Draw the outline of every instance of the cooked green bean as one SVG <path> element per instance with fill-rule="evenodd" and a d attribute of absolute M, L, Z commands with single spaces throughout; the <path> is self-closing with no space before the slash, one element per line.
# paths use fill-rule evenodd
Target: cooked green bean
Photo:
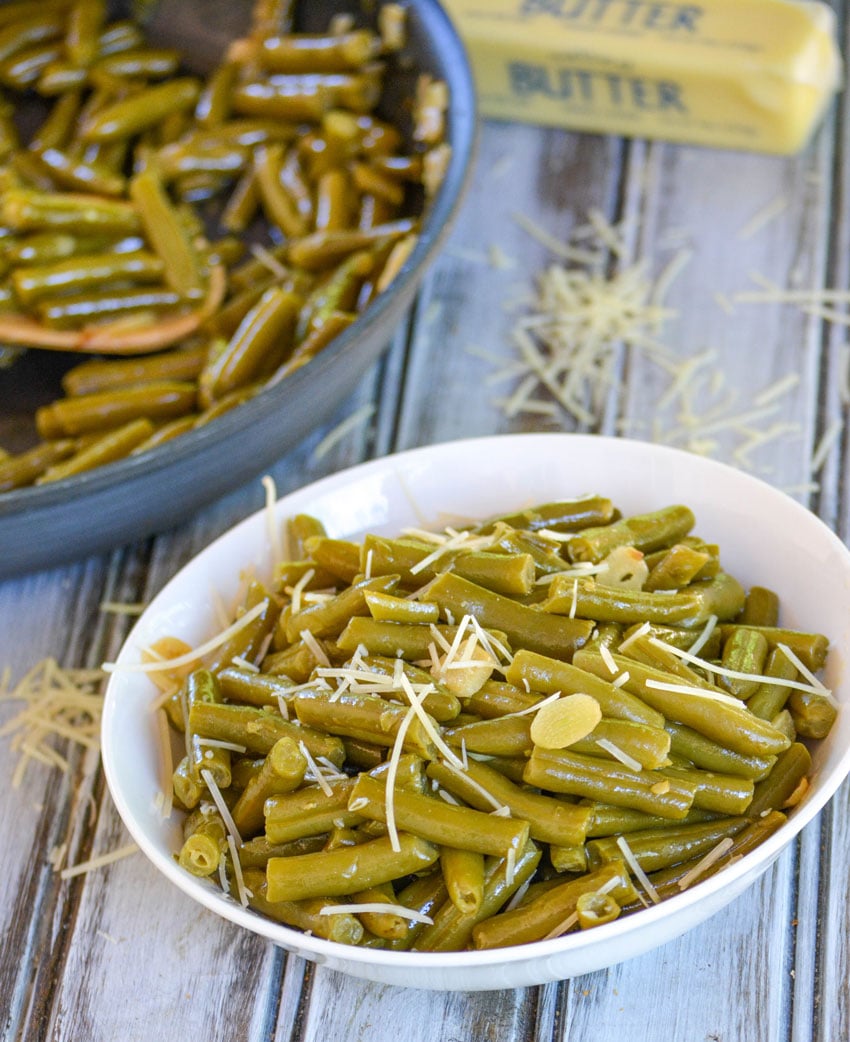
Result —
<path fill-rule="evenodd" d="M 277 741 L 265 758 L 262 768 L 248 783 L 232 809 L 233 818 L 237 829 L 242 837 L 248 837 L 264 830 L 264 803 L 267 797 L 278 793 L 292 791 L 301 785 L 307 769 L 307 761 L 295 740 L 291 738 L 282 738 Z"/>
<path fill-rule="evenodd" d="M 394 849 L 388 838 L 382 838 L 347 849 L 269 859 L 266 872 L 268 900 L 272 902 L 319 897 L 323 898 L 347 895 L 424 869 L 435 862 L 440 854 L 436 846 L 418 837 L 402 833 L 398 837 L 398 850 Z"/>
<path fill-rule="evenodd" d="M 575 651 L 588 641 L 593 625 L 585 619 L 563 617 L 541 612 L 496 593 L 451 573 L 443 573 L 432 582 L 422 599 L 438 604 L 444 614 L 450 611 L 455 618 L 468 614 L 473 615 L 483 627 L 502 631 L 513 644 L 562 660 L 569 660 Z"/>
<path fill-rule="evenodd" d="M 622 587 L 608 587 L 587 578 L 575 579 L 567 575 L 554 576 L 549 589 L 549 597 L 543 606 L 545 611 L 562 615 L 573 613 L 579 618 L 624 624 L 647 621 L 651 623 L 698 628 L 714 616 L 722 620 L 733 618 L 743 606 L 744 592 L 737 580 L 723 572 L 715 578 L 705 583 L 692 585 L 679 593 L 650 592 Z"/>
<path fill-rule="evenodd" d="M 510 683 L 549 695 L 558 692 L 562 694 L 589 693 L 599 704 L 604 716 L 660 727 L 665 723 L 661 713 L 647 705 L 622 687 L 615 687 L 608 678 L 615 679 L 608 668 L 598 673 L 530 651 L 519 647 L 506 672 L 506 678 Z"/>
<path fill-rule="evenodd" d="M 624 518 L 602 526 L 586 528 L 579 534 L 574 536 L 567 545 L 567 553 L 571 561 L 599 562 L 613 550 L 622 546 L 631 546 L 643 552 L 648 552 L 679 541 L 690 532 L 695 522 L 693 512 L 685 506 L 676 505 L 646 514 Z"/>
<path fill-rule="evenodd" d="M 628 837 L 628 846 L 643 870 L 648 873 L 686 861 L 702 857 L 716 846 L 724 837 L 736 835 L 748 825 L 747 817 L 726 817 L 721 820 L 687 825 L 680 825 L 632 832 Z M 590 869 L 596 869 L 607 863 L 622 860 L 623 853 L 614 837 L 590 840 L 586 846 Z"/>
<path fill-rule="evenodd" d="M 564 750 L 545 750 L 535 746 L 525 768 L 524 777 L 527 783 L 557 793 L 587 798 L 675 820 L 683 819 L 694 804 L 694 786 L 684 779 L 669 778 L 663 773 L 652 771 L 635 771 L 625 767 L 615 766 L 612 761 Z"/>
<path fill-rule="evenodd" d="M 757 691 L 760 683 L 756 677 L 763 673 L 768 653 L 768 643 L 766 637 L 756 629 L 735 629 L 724 642 L 721 660 L 722 667 L 737 673 L 753 674 L 754 678 L 731 677 L 727 678 L 721 676 L 720 684 L 736 697 L 747 699 Z"/>
<path fill-rule="evenodd" d="M 743 755 L 768 756 L 784 751 L 788 744 L 787 739 L 769 724 L 749 712 L 744 705 L 737 705 L 728 700 L 722 700 L 708 691 L 696 687 L 681 690 L 674 677 L 672 684 L 669 675 L 619 655 L 613 655 L 613 660 L 620 670 L 629 672 L 629 678 L 623 686 L 670 720 L 681 723 Z M 577 665 L 600 676 L 609 675 L 608 667 L 600 654 L 594 650 L 584 649 L 576 655 Z"/>
<path fill-rule="evenodd" d="M 514 863 L 509 864 L 508 858 L 495 859 L 485 871 L 484 887 L 482 900 L 475 912 L 462 913 L 451 900 L 446 901 L 433 915 L 433 922 L 422 930 L 413 945 L 415 951 L 434 951 L 461 950 L 467 947 L 477 924 L 493 917 L 532 876 L 541 858 L 541 851 L 534 843 L 528 842 Z"/>
<path fill-rule="evenodd" d="M 531 838 L 544 843 L 570 845 L 583 843 L 591 815 L 591 808 L 577 806 L 549 796 L 537 794 L 517 785 L 485 763 L 470 760 L 463 771 L 438 763 L 430 763 L 426 770 L 427 776 L 436 781 L 446 790 L 479 810 L 492 812 L 499 805 L 508 807 L 513 817 L 529 822 Z"/>
<path fill-rule="evenodd" d="M 484 921 L 474 927 L 473 934 L 474 945 L 477 950 L 526 943 L 544 938 L 562 929 L 569 929 L 570 920 L 577 921 L 575 914 L 577 901 L 583 894 L 597 892 L 603 888 L 615 899 L 624 902 L 635 898 L 636 894 L 623 862 L 610 862 L 596 871 L 554 887 L 527 904 Z"/>
<path fill-rule="evenodd" d="M 192 383 L 173 381 L 157 381 L 125 389 L 114 389 L 58 400 L 39 409 L 35 415 L 38 431 L 46 438 L 73 436 L 106 430 L 120 426 L 138 418 L 165 420 L 186 414 L 195 408 L 196 390 Z"/>

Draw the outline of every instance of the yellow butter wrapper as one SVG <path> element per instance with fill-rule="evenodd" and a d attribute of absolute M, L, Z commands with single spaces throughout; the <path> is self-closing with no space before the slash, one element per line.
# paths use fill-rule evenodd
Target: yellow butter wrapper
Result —
<path fill-rule="evenodd" d="M 677 142 L 789 155 L 804 146 L 840 84 L 843 66 L 836 42 L 835 14 L 825 4 L 800 0 L 704 0 L 698 3 L 656 2 L 652 0 L 442 0 L 467 44 L 475 73 L 482 116 L 595 132 L 663 139 Z"/>

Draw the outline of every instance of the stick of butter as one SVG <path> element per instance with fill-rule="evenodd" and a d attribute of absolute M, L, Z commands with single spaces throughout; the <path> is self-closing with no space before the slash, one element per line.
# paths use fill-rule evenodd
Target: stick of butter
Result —
<path fill-rule="evenodd" d="M 835 39 L 835 16 L 827 4 L 800 0 L 700 0 L 694 3 L 653 0 L 442 0 L 466 42 L 475 71 L 481 115 L 589 131 L 781 154 L 793 153 L 805 145 L 840 83 L 843 67 Z"/>

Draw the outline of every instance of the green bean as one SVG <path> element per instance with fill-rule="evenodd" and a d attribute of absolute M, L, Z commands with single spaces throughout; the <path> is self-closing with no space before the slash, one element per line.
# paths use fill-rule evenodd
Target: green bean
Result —
<path fill-rule="evenodd" d="M 194 108 L 200 93 L 198 81 L 191 77 L 174 78 L 168 82 L 147 87 L 126 98 L 105 106 L 84 123 L 80 131 L 81 139 L 91 142 L 108 141 L 130 137 L 158 124 L 169 114 Z"/>
<path fill-rule="evenodd" d="M 690 667 L 671 650 L 659 645 L 657 639 L 653 639 L 649 633 L 644 634 L 637 633 L 622 642 L 623 654 L 627 657 L 652 668 L 659 669 L 689 685 L 715 691 L 721 690 Z M 619 645 L 610 649 L 617 652 Z"/>
<path fill-rule="evenodd" d="M 385 576 L 361 580 L 327 600 L 304 608 L 286 621 L 285 632 L 287 640 L 294 642 L 305 629 L 316 637 L 335 637 L 340 635 L 349 621 L 358 616 L 367 616 L 369 612 L 365 599 L 365 593 L 369 590 L 377 590 L 383 592 L 391 592 L 397 584 L 396 576 Z"/>
<path fill-rule="evenodd" d="M 66 29 L 65 45 L 69 59 L 78 65 L 85 66 L 91 63 L 97 55 L 98 47 L 98 38 L 105 20 L 106 13 L 104 0 L 79 0 L 70 7 Z"/>
<path fill-rule="evenodd" d="M 356 29 L 340 35 L 313 35 L 301 33 L 283 36 L 274 35 L 265 37 L 253 56 L 264 69 L 275 72 L 295 73 L 335 72 L 357 70 L 378 54 L 380 47 L 380 42 L 373 32 L 365 29 Z"/>
<path fill-rule="evenodd" d="M 132 384 L 143 384 L 159 380 L 191 381 L 199 375 L 206 355 L 206 346 L 200 345 L 177 349 L 139 358 L 86 361 L 68 370 L 62 377 L 62 387 L 67 395 L 76 396 L 115 389 Z"/>
<path fill-rule="evenodd" d="M 578 921 L 574 915 L 578 899 L 584 894 L 597 892 L 603 888 L 614 898 L 622 902 L 637 897 L 623 862 L 611 862 L 596 871 L 554 887 L 527 904 L 493 917 L 475 926 L 473 933 L 475 949 L 487 949 L 527 943 L 544 938 L 562 929 L 569 929 L 569 920 Z"/>
<path fill-rule="evenodd" d="M 549 856 L 552 867 L 558 873 L 584 873 L 588 871 L 588 863 L 586 849 L 584 844 L 567 846 L 554 844 L 549 846 Z"/>
<path fill-rule="evenodd" d="M 368 654 L 402 658 L 414 662 L 429 659 L 429 647 L 436 642 L 430 626 L 422 624 L 402 624 L 378 621 L 368 616 L 352 616 L 337 639 L 337 644 L 341 651 L 352 653 L 362 645 Z M 453 626 L 439 625 L 436 631 L 450 643 L 453 639 L 457 628 Z"/>
<path fill-rule="evenodd" d="M 562 663 L 555 659 L 520 648 L 516 653 L 505 674 L 510 683 L 549 695 L 559 692 L 563 694 L 582 693 L 590 694 L 599 704 L 604 716 L 659 727 L 663 726 L 664 719 L 661 713 L 650 707 L 622 687 L 615 687 L 607 678 L 612 676 L 606 665 L 604 671 L 591 671 L 574 664 Z M 620 669 L 627 670 L 628 666 L 624 664 Z"/>
<path fill-rule="evenodd" d="M 188 817 L 184 825 L 184 841 L 178 857 L 179 864 L 193 875 L 204 878 L 211 875 L 218 869 L 222 854 L 227 848 L 226 838 L 227 834 L 222 818 L 218 812 L 209 812 L 199 809 Z"/>
<path fill-rule="evenodd" d="M 496 817 L 468 807 L 447 804 L 432 797 L 402 790 L 395 790 L 392 802 L 392 812 L 398 828 L 411 832 L 435 843 L 497 856 L 506 856 L 510 850 L 516 853 L 522 850 L 529 836 L 529 824 L 522 820 Z M 349 809 L 369 819 L 387 823 L 389 811 L 386 788 L 381 781 L 362 774 L 357 780 L 349 801 Z"/>
<path fill-rule="evenodd" d="M 753 586 L 748 590 L 744 608 L 737 621 L 741 625 L 776 627 L 778 622 L 779 614 L 779 597 L 773 590 L 760 586 Z"/>
<path fill-rule="evenodd" d="M 196 732 L 212 738 L 244 746 L 251 752 L 266 755 L 280 737 L 289 737 L 303 742 L 313 756 L 326 758 L 339 767 L 344 761 L 344 750 L 341 742 L 338 738 L 286 720 L 276 712 L 251 706 L 242 706 L 223 704 L 197 703 L 191 707 L 189 717 L 190 727 Z"/>
<path fill-rule="evenodd" d="M 761 682 L 756 678 L 762 674 L 768 654 L 768 642 L 764 635 L 757 630 L 743 629 L 735 629 L 723 643 L 721 663 L 724 668 L 734 672 L 752 674 L 753 678 L 727 677 L 720 676 L 720 684 L 733 695 L 746 700 L 758 690 Z"/>
<path fill-rule="evenodd" d="M 0 221 L 17 231 L 35 231 L 48 230 L 53 232 L 131 234 L 139 231 L 140 223 L 135 207 L 126 201 L 92 195 L 66 192 L 61 194 L 46 193 L 28 189 L 8 189 L 0 200 Z"/>
<path fill-rule="evenodd" d="M 282 738 L 277 741 L 266 757 L 262 768 L 244 789 L 232 810 L 234 822 L 241 836 L 248 837 L 264 830 L 264 801 L 268 796 L 297 789 L 303 781 L 307 768 L 307 761 L 295 740 L 291 738 Z"/>
<path fill-rule="evenodd" d="M 68 457 L 49 466 L 35 482 L 39 485 L 66 478 L 124 458 L 138 445 L 147 439 L 154 431 L 153 423 L 146 418 L 140 418 L 131 421 L 98 437 L 90 444 Z"/>
<path fill-rule="evenodd" d="M 652 567 L 643 587 L 646 591 L 675 590 L 687 585 L 699 576 L 710 559 L 709 555 L 686 544 L 676 543 L 666 551 L 660 561 Z"/>
<path fill-rule="evenodd" d="M 329 783 L 330 795 L 317 785 L 305 786 L 293 792 L 269 796 L 265 804 L 265 835 L 270 844 L 279 844 L 329 832 L 334 826 L 345 827 L 360 824 L 364 819 L 362 815 L 347 808 L 355 783 L 354 779 Z"/>
<path fill-rule="evenodd" d="M 415 878 L 396 895 L 398 902 L 406 908 L 418 912 L 421 916 L 430 918 L 446 901 L 448 897 L 442 871 L 433 871 Z M 393 950 L 408 950 L 415 942 L 427 923 L 407 920 L 405 936 L 387 944 Z"/>
<path fill-rule="evenodd" d="M 267 382 L 267 386 L 273 386 L 277 383 L 308 362 L 319 353 L 333 340 L 348 328 L 355 321 L 355 313 L 344 313 L 334 311 L 329 314 L 324 324 L 310 333 L 297 345 L 287 361 L 283 363 Z"/>
<path fill-rule="evenodd" d="M 810 633 L 779 627 L 760 626 L 756 629 L 767 639 L 768 647 L 772 650 L 782 644 L 788 647 L 803 663 L 806 667 L 814 672 L 822 669 L 825 664 L 829 645 L 828 639 L 822 634 Z M 720 626 L 721 637 L 725 641 L 739 627 L 738 623 Z"/>
<path fill-rule="evenodd" d="M 64 148 L 70 140 L 75 122 L 80 111 L 82 100 L 80 91 L 69 91 L 60 97 L 29 140 L 28 146 L 31 151 L 40 152 L 44 150 Z"/>
<path fill-rule="evenodd" d="M 330 734 L 351 737 L 386 747 L 392 747 L 404 722 L 405 726 L 404 748 L 428 759 L 434 758 L 435 748 L 431 737 L 419 717 L 406 723 L 407 709 L 376 696 L 338 695 L 328 690 L 315 689 L 300 691 L 292 703 L 300 723 Z"/>
<path fill-rule="evenodd" d="M 529 841 L 514 862 L 509 863 L 507 858 L 501 858 L 491 863 L 485 870 L 484 889 L 481 903 L 475 912 L 461 913 L 451 900 L 446 901 L 433 915 L 433 923 L 424 927 L 412 947 L 416 951 L 436 951 L 461 950 L 467 947 L 477 924 L 494 916 L 532 876 L 541 858 L 541 850 Z"/>
<path fill-rule="evenodd" d="M 322 910 L 331 904 L 323 897 L 298 901 L 282 900 L 270 900 L 266 874 L 255 869 L 248 869 L 243 873 L 245 886 L 250 893 L 248 900 L 251 907 L 272 919 L 322 938 L 339 943 L 354 945 L 359 944 L 364 934 L 363 926 L 354 915 L 347 913 L 323 914 Z"/>
<path fill-rule="evenodd" d="M 764 680 L 747 701 L 747 708 L 761 719 L 772 720 L 784 708 L 791 692 L 787 685 Z M 763 675 L 779 680 L 798 681 L 798 671 L 795 665 L 780 648 L 775 648 L 769 652 Z"/>
<path fill-rule="evenodd" d="M 0 62 L 4 62 L 30 47 L 59 38 L 63 34 L 64 28 L 63 18 L 59 13 L 48 11 L 33 15 L 31 5 L 26 17 L 17 18 L 0 28 Z"/>
<path fill-rule="evenodd" d="M 621 587 L 607 587 L 588 578 L 575 579 L 567 575 L 555 576 L 550 586 L 549 598 L 543 605 L 545 611 L 566 615 L 573 612 L 579 618 L 626 624 L 646 621 L 653 623 L 693 627 L 702 626 L 712 615 L 722 620 L 734 618 L 743 604 L 744 592 L 737 580 L 725 573 L 720 573 L 716 578 L 704 583 L 694 584 L 677 593 L 655 593 Z"/>
<path fill-rule="evenodd" d="M 591 892 L 580 895 L 576 903 L 576 913 L 579 927 L 583 930 L 595 927 L 613 921 L 619 917 L 621 909 L 617 902 L 608 894 L 602 894 L 598 892 Z"/>
<path fill-rule="evenodd" d="M 78 435 L 115 428 L 141 417 L 152 419 L 167 419 L 182 415 L 192 410 L 195 404 L 195 389 L 193 384 L 173 381 L 161 381 L 121 390 L 112 390 L 58 400 L 37 410 L 36 422 L 39 432 L 46 438 Z"/>
<path fill-rule="evenodd" d="M 161 279 L 163 271 L 162 262 L 154 255 L 145 251 L 135 251 L 121 254 L 88 254 L 44 265 L 32 265 L 15 270 L 11 277 L 16 296 L 27 305 L 59 293 L 72 292 L 98 287 L 106 283 L 126 281 L 139 282 L 156 282 Z"/>
<path fill-rule="evenodd" d="M 755 786 L 754 794 L 747 810 L 748 817 L 760 818 L 767 812 L 782 809 L 801 783 L 809 775 L 812 766 L 811 757 L 806 746 L 799 742 L 795 742 L 778 757 L 775 769 Z"/>
<path fill-rule="evenodd" d="M 440 852 L 440 865 L 448 896 L 458 911 L 464 914 L 474 914 L 482 904 L 484 889 L 484 858 L 481 853 L 444 845 Z"/>
<path fill-rule="evenodd" d="M 385 677 L 391 679 L 397 675 L 397 670 L 410 681 L 411 685 L 419 685 L 420 691 L 427 687 L 434 689 L 424 693 L 421 703 L 424 710 L 439 723 L 446 723 L 455 719 L 461 710 L 460 700 L 450 691 L 434 679 L 431 673 L 406 662 L 396 665 L 399 660 L 381 656 L 365 656 L 361 661 L 368 675 L 362 679 L 368 684 L 373 676 Z M 378 684 L 374 693 L 384 698 L 400 698 L 397 690 Z"/>
<path fill-rule="evenodd" d="M 230 750 L 210 742 L 208 736 L 196 730 L 192 723 L 192 709 L 200 703 L 215 704 L 222 702 L 217 677 L 207 669 L 196 669 L 187 677 L 184 689 L 185 705 L 188 715 L 186 734 L 190 770 L 199 782 L 204 771 L 208 771 L 220 789 L 228 789 L 231 783 L 231 759 Z"/>
<path fill-rule="evenodd" d="M 361 566 L 369 557 L 372 574 L 399 574 L 403 584 L 409 586 L 423 585 L 448 568 L 455 574 L 497 593 L 509 596 L 524 596 L 531 592 L 535 575 L 533 559 L 530 554 L 510 554 L 456 550 L 442 551 L 430 565 L 427 560 L 434 552 L 434 547 L 409 539 L 394 540 L 368 535 L 362 543 Z"/>
<path fill-rule="evenodd" d="M 767 776 L 776 764 L 776 757 L 772 755 L 762 757 L 742 754 L 729 749 L 694 730 L 681 724 L 667 721 L 665 728 L 671 739 L 670 751 L 672 755 L 683 758 L 700 768 L 750 779 L 757 781 Z"/>
<path fill-rule="evenodd" d="M 281 181 L 281 171 L 284 159 L 284 151 L 281 145 L 271 144 L 258 149 L 254 158 L 254 171 L 261 205 L 269 221 L 280 229 L 289 238 L 306 235 L 308 224 L 300 212 L 296 201 Z"/>
<path fill-rule="evenodd" d="M 589 807 L 580 807 L 549 796 L 534 793 L 514 783 L 487 764 L 471 760 L 463 771 L 453 769 L 447 765 L 431 762 L 426 769 L 426 775 L 452 794 L 479 810 L 491 812 L 500 805 L 508 807 L 513 817 L 528 822 L 531 838 L 546 843 L 564 845 L 575 845 L 583 843 L 592 812 Z"/>
<path fill-rule="evenodd" d="M 194 115 L 197 123 L 204 127 L 217 127 L 229 118 L 231 111 L 231 95 L 239 70 L 233 62 L 224 61 L 213 70 L 202 89 L 195 107 Z"/>
<path fill-rule="evenodd" d="M 545 750 L 535 746 L 525 769 L 524 776 L 527 783 L 553 792 L 583 797 L 676 820 L 684 818 L 694 803 L 694 788 L 686 781 L 667 777 L 664 773 L 653 771 L 636 772 L 628 768 L 615 766 L 611 761 L 563 750 Z"/>
<path fill-rule="evenodd" d="M 95 67 L 96 71 L 105 73 L 109 76 L 143 79 L 162 79 L 173 75 L 178 69 L 180 62 L 180 55 L 178 51 L 168 48 L 153 48 L 147 47 L 128 51 L 100 58 Z"/>
<path fill-rule="evenodd" d="M 693 629 L 659 625 L 650 625 L 648 629 L 644 631 L 647 638 L 654 638 L 681 650 L 688 651 L 693 645 L 698 636 Z M 715 626 L 711 631 L 706 642 L 701 646 L 700 655 L 707 660 L 719 659 L 722 645 L 721 627 Z M 609 645 L 610 650 L 616 650 L 620 643 L 628 641 L 639 629 L 643 630 L 644 623 L 630 625 L 625 629 L 616 644 Z"/>
<path fill-rule="evenodd" d="M 324 848 L 325 836 L 321 834 L 312 836 L 301 837 L 293 840 L 281 843 L 271 843 L 264 834 L 243 842 L 237 849 L 238 857 L 243 868 L 259 868 L 264 870 L 269 858 L 273 856 L 290 856 L 299 854 L 316 852 Z"/>
<path fill-rule="evenodd" d="M 569 747 L 571 751 L 610 758 L 619 759 L 619 754 L 624 754 L 647 769 L 657 769 L 667 764 L 671 742 L 670 735 L 662 728 L 634 722 L 607 718 L 603 718 L 588 736 L 572 743 Z"/>
<path fill-rule="evenodd" d="M 444 731 L 445 740 L 452 746 L 458 748 L 464 747 L 470 752 L 489 755 L 512 757 L 527 755 L 533 744 L 530 735 L 530 726 L 532 717 L 528 715 L 497 718 L 450 727 Z"/>
<path fill-rule="evenodd" d="M 246 611 L 263 603 L 263 608 L 250 624 L 241 628 L 238 633 L 216 649 L 208 658 L 208 666 L 214 673 L 231 664 L 234 658 L 241 658 L 252 662 L 266 642 L 277 621 L 281 606 L 278 600 L 272 596 L 261 582 L 254 580 L 249 583 L 243 606 Z"/>
<path fill-rule="evenodd" d="M 222 694 L 225 700 L 256 706 L 277 706 L 279 698 L 284 698 L 294 685 L 288 678 L 284 678 L 233 666 L 223 668 L 217 672 L 218 679 Z"/>
<path fill-rule="evenodd" d="M 686 825 L 679 825 L 633 832 L 628 837 L 628 847 L 643 870 L 649 873 L 686 861 L 702 857 L 715 847 L 723 838 L 736 835 L 748 825 L 747 817 L 737 816 L 716 821 Z M 622 857 L 622 851 L 614 837 L 590 840 L 586 847 L 590 868 L 594 870 L 611 861 L 619 861 Z"/>
<path fill-rule="evenodd" d="M 61 330 L 74 329 L 104 321 L 127 317 L 136 314 L 145 314 L 172 311 L 181 304 L 181 297 L 171 290 L 155 286 L 126 289 L 115 288 L 102 292 L 90 292 L 41 301 L 36 308 L 41 322 L 50 329 Z"/>
<path fill-rule="evenodd" d="M 197 252 L 177 212 L 168 198 L 161 181 L 152 169 L 148 168 L 132 178 L 129 184 L 129 195 L 134 204 L 145 232 L 154 250 L 163 261 L 165 282 L 182 297 L 190 299 L 200 298 L 205 290 Z"/>
<path fill-rule="evenodd" d="M 443 573 L 432 582 L 422 599 L 438 604 L 444 614 L 450 611 L 456 618 L 470 613 L 484 628 L 502 631 L 513 644 L 562 660 L 569 660 L 575 651 L 588 641 L 593 625 L 585 620 L 550 615 L 525 606 L 451 573 Z"/>
<path fill-rule="evenodd" d="M 349 540 L 334 539 L 323 535 L 309 537 L 305 542 L 305 551 L 310 558 L 338 579 L 349 584 L 353 583 L 358 574 L 365 574 L 365 570 L 361 563 L 361 551 L 359 545 Z M 376 577 L 378 573 L 368 570 L 371 576 Z"/>
<path fill-rule="evenodd" d="M 660 769 L 660 773 L 673 780 L 686 782 L 692 786 L 694 791 L 693 807 L 726 815 L 744 814 L 753 798 L 754 784 L 752 779 L 693 768 L 672 766 Z"/>
<path fill-rule="evenodd" d="M 683 724 L 738 753 L 751 756 L 771 756 L 787 748 L 787 739 L 774 728 L 741 706 L 719 699 L 711 693 L 695 687 L 687 691 L 669 689 L 670 679 L 668 675 L 618 655 L 613 655 L 614 662 L 620 670 L 629 672 L 629 678 L 623 686 L 670 720 Z M 583 650 L 576 655 L 576 665 L 600 676 L 609 675 L 607 665 L 598 652 L 591 650 Z"/>
<path fill-rule="evenodd" d="M 282 858 L 270 858 L 266 870 L 268 900 L 273 902 L 319 897 L 325 898 L 346 895 L 422 870 L 435 862 L 440 854 L 437 848 L 419 837 L 401 833 L 398 837 L 398 850 L 394 849 L 388 838 L 382 838 L 348 849 Z"/>
<path fill-rule="evenodd" d="M 837 717 L 838 707 L 831 695 L 825 691 L 806 691 L 792 690 L 787 703 L 797 733 L 800 737 L 819 739 L 825 738 L 829 733 Z"/>
<path fill-rule="evenodd" d="M 587 829 L 587 838 L 592 839 L 619 834 L 629 834 L 639 831 L 658 828 L 671 828 L 712 820 L 718 816 L 699 809 L 691 809 L 684 819 L 675 820 L 633 809 L 583 799 L 578 806 L 587 806 L 590 811 L 590 818 Z"/>
<path fill-rule="evenodd" d="M 585 561 L 597 563 L 613 550 L 622 546 L 631 546 L 645 553 L 680 541 L 693 527 L 695 519 L 691 510 L 685 506 L 678 505 L 645 514 L 624 518 L 607 525 L 586 528 L 567 543 L 567 553 L 571 561 Z"/>
<path fill-rule="evenodd" d="M 332 267 L 351 254 L 385 241 L 390 242 L 408 235 L 416 229 L 418 223 L 412 218 L 401 218 L 397 220 L 377 225 L 368 229 L 313 232 L 291 243 L 288 254 L 291 263 L 309 271 L 322 271 Z"/>
<path fill-rule="evenodd" d="M 125 192 L 126 180 L 123 175 L 96 161 L 87 161 L 70 155 L 56 147 L 44 147 L 34 153 L 37 160 L 46 170 L 54 182 L 61 187 L 80 192 L 90 191 L 103 196 L 119 197 Z"/>
<path fill-rule="evenodd" d="M 296 320 L 301 301 L 297 294 L 276 287 L 267 290 L 244 318 L 229 343 L 200 376 L 201 388 L 210 401 L 270 374 L 283 360 L 292 346 Z"/>
<path fill-rule="evenodd" d="M 526 710 L 540 702 L 540 692 L 526 692 L 523 688 L 504 682 L 488 680 L 480 689 L 464 701 L 468 712 L 486 719 L 491 719 Z"/>
<path fill-rule="evenodd" d="M 188 755 L 182 758 L 172 773 L 172 782 L 174 795 L 177 805 L 185 810 L 192 810 L 198 806 L 205 789 L 196 778 L 191 768 Z"/>
<path fill-rule="evenodd" d="M 72 456 L 76 450 L 76 442 L 72 439 L 61 439 L 42 442 L 26 452 L 0 459 L 0 492 L 27 486 L 39 479 L 47 470 Z"/>
<path fill-rule="evenodd" d="M 437 622 L 439 618 L 439 610 L 436 605 L 400 597 L 378 591 L 367 591 L 364 596 L 371 616 L 378 621 L 406 624 L 414 624 L 421 623 L 428 624 Z"/>

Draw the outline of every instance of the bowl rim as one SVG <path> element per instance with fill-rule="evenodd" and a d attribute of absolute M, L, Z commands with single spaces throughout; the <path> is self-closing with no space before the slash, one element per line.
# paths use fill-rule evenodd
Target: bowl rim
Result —
<path fill-rule="evenodd" d="M 174 467 L 278 412 L 290 397 L 305 394 L 310 384 L 321 383 L 322 373 L 342 355 L 350 353 L 353 343 L 370 335 L 396 303 L 413 289 L 449 232 L 470 185 L 478 140 L 477 99 L 471 65 L 463 42 L 440 0 L 417 0 L 413 9 L 433 27 L 429 37 L 440 38 L 441 56 L 452 77 L 446 141 L 452 146 L 449 164 L 438 191 L 424 211 L 418 241 L 386 293 L 380 294 L 351 326 L 338 335 L 327 348 L 274 387 L 263 389 L 254 397 L 203 426 L 137 456 L 131 456 L 42 486 L 29 486 L 0 493 L 0 521 L 34 510 L 47 510 L 63 505 L 71 493 L 77 499 L 109 491 L 113 485 L 150 476 L 163 469 Z M 81 361 L 93 356 L 81 355 Z"/>
<path fill-rule="evenodd" d="M 117 780 L 110 735 L 122 674 L 114 672 L 108 681 L 101 731 L 102 762 L 112 798 L 130 834 L 149 859 L 175 885 L 210 910 L 304 957 L 341 963 L 356 964 L 368 969 L 473 969 L 498 965 L 502 966 L 580 951 L 615 937 L 624 939 L 719 893 L 748 885 L 746 876 L 760 874 L 822 810 L 850 773 L 850 745 L 843 752 L 827 778 L 820 777 L 817 785 L 781 827 L 747 855 L 682 892 L 632 914 L 588 931 L 502 948 L 453 952 L 400 952 L 350 946 L 305 934 L 244 907 L 211 883 L 192 877 L 154 843 L 129 809 Z M 648 455 L 672 462 L 686 460 L 711 475 L 758 488 L 817 529 L 829 547 L 845 560 L 850 576 L 850 550 L 820 518 L 779 489 L 728 464 L 644 440 L 584 434 L 528 432 L 457 439 L 409 449 L 365 461 L 292 490 L 278 499 L 275 509 L 284 517 L 288 501 L 305 496 L 314 498 L 394 467 L 401 472 L 432 454 L 454 456 L 460 450 L 492 454 L 509 442 L 521 442 L 535 452 L 554 447 L 569 453 L 589 449 Z M 128 634 L 115 661 L 139 660 L 133 637 L 165 603 L 199 560 L 234 538 L 236 533 L 265 523 L 266 508 L 260 508 L 224 532 L 183 566 L 162 588 Z"/>

